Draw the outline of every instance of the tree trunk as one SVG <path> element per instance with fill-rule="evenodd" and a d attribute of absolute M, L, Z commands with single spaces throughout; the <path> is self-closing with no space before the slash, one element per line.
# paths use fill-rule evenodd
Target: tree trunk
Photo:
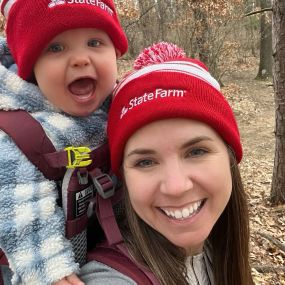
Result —
<path fill-rule="evenodd" d="M 196 42 L 198 49 L 199 58 L 202 62 L 208 66 L 209 66 L 209 56 L 210 54 L 208 41 L 209 35 L 209 28 L 207 16 L 204 11 L 200 9 L 193 6 L 193 9 L 195 21 L 199 26 L 199 31 L 196 36 Z"/>
<path fill-rule="evenodd" d="M 157 5 L 155 1 L 153 0 L 139 0 L 138 3 L 141 17 L 139 22 L 143 37 L 143 46 L 141 47 L 147 47 L 157 41 L 158 41 L 159 35 L 158 28 L 158 21 L 156 5 Z"/>
<path fill-rule="evenodd" d="M 275 135 L 276 139 L 274 164 L 273 175 L 271 190 L 271 201 L 273 205 L 281 204 L 285 204 L 285 62 L 285 0 L 273 0 L 273 67 L 274 65 L 273 76 L 275 96 L 275 107 L 276 111 L 275 116 L 276 123 L 275 130 L 276 128 Z"/>
<path fill-rule="evenodd" d="M 254 35 L 255 23 L 254 25 L 255 20 L 256 19 L 251 16 L 249 18 L 249 24 L 250 25 L 246 26 L 246 30 L 249 35 L 248 36 L 249 44 L 251 51 L 252 56 L 257 57 L 256 50 L 256 43 L 254 40 Z M 255 6 L 255 1 L 251 0 L 245 0 L 244 4 L 245 6 L 245 14 L 249 13 L 253 11 Z"/>
<path fill-rule="evenodd" d="M 272 55 L 272 26 L 270 20 L 268 20 L 269 17 L 264 13 L 261 14 L 260 23 L 260 57 L 259 70 L 256 79 L 265 79 L 269 77 L 272 77 L 272 64 L 273 60 Z M 270 7 L 271 4 L 269 0 L 260 0 L 260 4 L 261 8 L 262 9 Z"/>
<path fill-rule="evenodd" d="M 161 41 L 163 40 L 166 41 L 167 31 L 167 26 L 166 22 L 169 20 L 168 17 L 169 16 L 167 12 L 168 4 L 169 4 L 168 1 L 164 0 L 157 0 L 158 14 L 159 19 L 158 22 L 159 26 L 158 30 L 159 32 L 159 36 L 158 40 Z"/>

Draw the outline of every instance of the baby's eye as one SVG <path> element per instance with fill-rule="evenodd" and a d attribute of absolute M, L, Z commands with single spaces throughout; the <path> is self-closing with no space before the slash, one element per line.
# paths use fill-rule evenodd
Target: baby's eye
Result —
<path fill-rule="evenodd" d="M 97 47 L 101 44 L 99 40 L 93 39 L 92 39 L 88 41 L 88 46 L 93 47 Z"/>
<path fill-rule="evenodd" d="M 64 50 L 64 46 L 58 43 L 53 43 L 55 44 L 51 44 L 47 49 L 48 52 L 56 53 L 60 52 Z"/>

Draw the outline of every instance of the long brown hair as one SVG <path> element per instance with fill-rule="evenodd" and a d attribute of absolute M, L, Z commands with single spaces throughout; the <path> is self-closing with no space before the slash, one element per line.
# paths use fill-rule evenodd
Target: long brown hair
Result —
<path fill-rule="evenodd" d="M 249 262 L 249 221 L 246 197 L 237 163 L 232 151 L 229 152 L 232 180 L 232 193 L 229 201 L 225 209 L 213 228 L 208 240 L 211 250 L 211 255 L 213 263 L 214 283 L 217 285 L 251 285 L 253 284 Z M 125 189 L 125 213 L 126 220 L 121 229 L 126 244 L 134 258 L 154 273 L 162 285 L 188 285 L 185 265 L 186 255 L 185 250 L 174 245 L 163 236 L 148 225 L 136 214 L 132 207 L 129 197 L 127 189 Z"/>

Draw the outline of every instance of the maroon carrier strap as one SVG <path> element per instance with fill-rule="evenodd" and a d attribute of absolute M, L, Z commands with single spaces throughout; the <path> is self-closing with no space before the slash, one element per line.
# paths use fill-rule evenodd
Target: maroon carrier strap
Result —
<path fill-rule="evenodd" d="M 62 168 L 52 168 L 49 164 L 47 160 L 45 159 L 44 154 L 49 154 L 56 153 L 56 150 L 52 143 L 47 136 L 39 122 L 34 119 L 28 112 L 20 110 L 14 111 L 4 111 L 0 110 L 0 128 L 5 132 L 12 138 L 14 142 L 23 152 L 32 163 L 39 168 L 46 178 L 53 180 L 58 180 L 62 178 L 66 169 Z"/>
<path fill-rule="evenodd" d="M 0 269 L 0 285 L 4 285 L 3 282 L 3 280 L 1 268 Z"/>
<path fill-rule="evenodd" d="M 135 281 L 139 285 L 161 285 L 151 272 L 146 273 L 148 269 L 142 269 L 142 267 L 137 266 L 137 264 L 129 258 L 129 257 L 122 253 L 122 251 L 114 246 L 110 246 L 106 244 L 104 245 L 98 245 L 94 251 L 89 254 L 89 261 L 94 260 L 98 261 L 106 265 L 111 267 L 119 272 Z"/>
<path fill-rule="evenodd" d="M 3 251 L 0 248 L 0 285 L 4 285 L 2 274 L 1 265 L 7 265 L 8 267 L 8 261 Z"/>
<path fill-rule="evenodd" d="M 117 199 L 122 199 L 123 193 L 123 189 L 117 189 L 113 197 L 105 198 L 97 191 L 96 200 L 96 212 L 98 220 L 104 232 L 106 240 L 102 243 L 96 246 L 92 251 L 88 252 L 88 261 L 96 260 L 111 267 L 121 273 L 129 277 L 139 285 L 160 285 L 160 283 L 153 273 L 149 271 L 146 267 L 136 262 L 130 255 L 123 242 L 123 239 L 118 226 L 112 206 Z"/>
<path fill-rule="evenodd" d="M 0 128 L 12 138 L 14 142 L 22 151 L 26 156 L 44 175 L 48 179 L 57 181 L 62 179 L 66 170 L 65 166 L 68 164 L 68 156 L 66 150 L 57 151 L 52 143 L 47 136 L 40 123 L 36 120 L 27 112 L 22 110 L 12 111 L 6 111 L 0 110 Z M 109 157 L 109 149 L 107 144 L 104 144 L 97 148 L 90 153 L 90 159 L 95 162 L 89 166 L 93 168 L 98 167 L 104 169 L 109 169 L 110 165 L 108 157 Z"/>

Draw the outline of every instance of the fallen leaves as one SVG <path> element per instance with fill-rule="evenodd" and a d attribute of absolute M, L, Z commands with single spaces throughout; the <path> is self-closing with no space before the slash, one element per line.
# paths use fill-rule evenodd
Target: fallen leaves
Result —
<path fill-rule="evenodd" d="M 250 215 L 251 243 L 250 241 L 250 255 L 252 266 L 252 272 L 255 284 L 262 285 L 285 285 L 285 205 L 275 207 L 271 207 L 269 201 L 271 186 L 275 143 L 274 134 L 274 96 L 272 84 L 268 82 L 254 80 L 257 70 L 257 66 L 250 66 L 245 70 L 233 74 L 225 81 L 227 88 L 222 90 L 232 106 L 239 125 L 244 151 L 244 155 L 243 160 L 240 166 L 245 188 L 248 196 Z"/>

